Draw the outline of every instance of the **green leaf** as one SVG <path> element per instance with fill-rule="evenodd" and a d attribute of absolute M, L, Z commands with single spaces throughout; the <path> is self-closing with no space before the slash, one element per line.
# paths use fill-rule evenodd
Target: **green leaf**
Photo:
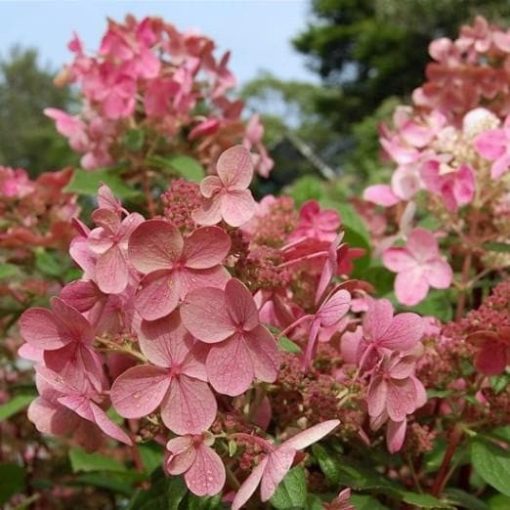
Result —
<path fill-rule="evenodd" d="M 295 180 L 292 184 L 288 191 L 289 195 L 293 198 L 298 207 L 302 205 L 305 201 L 313 199 L 320 201 L 324 196 L 325 193 L 322 181 L 321 181 L 315 177 L 309 175 L 305 175 Z"/>
<path fill-rule="evenodd" d="M 35 261 L 37 269 L 44 274 L 52 277 L 59 278 L 63 273 L 63 267 L 57 256 L 55 252 L 51 252 L 47 251 L 43 248 L 37 248 L 35 251 L 36 261 Z"/>
<path fill-rule="evenodd" d="M 373 266 L 362 272 L 361 278 L 369 283 L 371 283 L 374 287 L 378 296 L 386 296 L 393 291 L 394 285 L 395 274 L 391 272 L 383 266 Z"/>
<path fill-rule="evenodd" d="M 189 492 L 187 496 L 183 502 L 183 504 L 179 509 L 186 510 L 214 510 L 231 508 L 222 504 L 221 499 L 221 494 L 209 498 L 196 496 Z"/>
<path fill-rule="evenodd" d="M 278 341 L 278 346 L 281 350 L 286 352 L 295 354 L 299 354 L 302 352 L 300 346 L 285 336 L 280 338 Z"/>
<path fill-rule="evenodd" d="M 331 484 L 338 485 L 341 479 L 341 471 L 339 466 L 336 460 L 333 456 L 329 454 L 325 448 L 319 444 L 312 445 L 312 452 L 318 462 L 320 467 L 326 478 Z"/>
<path fill-rule="evenodd" d="M 510 496 L 510 452 L 501 448 L 495 444 L 487 441 L 476 439 L 471 445 L 471 460 L 474 468 L 483 480 L 503 494 Z"/>
<path fill-rule="evenodd" d="M 120 199 L 129 199 L 136 198 L 141 193 L 126 185 L 115 171 L 110 169 L 106 169 L 90 171 L 86 171 L 81 169 L 76 169 L 71 180 L 64 190 L 66 191 L 88 196 L 96 196 L 99 186 L 104 183 L 109 186 L 113 193 Z"/>
<path fill-rule="evenodd" d="M 6 463 L 4 464 L 0 464 L 0 506 L 8 502 L 12 496 L 24 490 L 25 486 L 25 473 L 22 467 L 15 464 Z"/>
<path fill-rule="evenodd" d="M 489 506 L 485 502 L 474 496 L 462 490 L 455 488 L 448 488 L 444 491 L 444 495 L 447 497 L 448 501 L 457 506 L 459 506 L 468 510 L 489 510 Z"/>
<path fill-rule="evenodd" d="M 72 484 L 98 487 L 121 494 L 128 496 L 132 496 L 135 490 L 134 485 L 143 479 L 138 472 L 115 472 L 109 471 L 107 472 L 102 472 L 86 473 L 78 476 L 72 483 Z"/>
<path fill-rule="evenodd" d="M 143 147 L 145 139 L 145 132 L 140 129 L 129 129 L 124 135 L 122 141 L 124 146 L 129 150 L 133 152 L 139 152 Z"/>
<path fill-rule="evenodd" d="M 439 319 L 443 322 L 449 322 L 453 316 L 453 312 L 452 305 L 450 301 L 448 291 L 436 291 L 438 290 L 429 292 L 426 299 L 417 305 L 409 309 L 422 315 L 423 316 L 433 316 Z"/>
<path fill-rule="evenodd" d="M 488 502 L 488 508 L 491 510 L 508 510 L 510 507 L 510 497 L 500 494 L 499 494 L 490 498 Z"/>
<path fill-rule="evenodd" d="M 152 473 L 156 469 L 162 465 L 163 459 L 163 454 L 160 447 L 155 443 L 147 443 L 139 446 L 138 447 L 146 473 Z"/>
<path fill-rule="evenodd" d="M 270 500 L 272 505 L 279 510 L 285 510 L 305 508 L 307 499 L 307 489 L 304 469 L 301 467 L 295 467 L 289 471 L 278 487 L 276 491 Z"/>
<path fill-rule="evenodd" d="M 412 505 L 418 508 L 439 509 L 454 509 L 451 505 L 429 494 L 423 494 L 411 492 L 403 492 L 403 501 Z"/>
<path fill-rule="evenodd" d="M 362 247 L 370 249 L 371 244 L 370 235 L 361 217 L 349 203 L 345 202 L 339 203 L 325 202 L 325 205 L 329 205 L 335 208 L 340 213 L 341 219 L 341 223 L 344 228 L 356 233 L 361 239 L 361 244 L 353 244 L 349 237 L 348 231 L 346 232 L 345 241 L 349 243 L 351 246 Z"/>
<path fill-rule="evenodd" d="M 149 158 L 149 163 L 159 167 L 163 170 L 169 170 L 177 173 L 184 178 L 190 181 L 196 182 L 200 182 L 206 174 L 200 162 L 190 156 L 182 155 L 177 155 L 170 157 L 164 157 L 156 156 Z"/>
<path fill-rule="evenodd" d="M 89 453 L 79 448 L 74 448 L 69 451 L 69 456 L 73 472 L 79 472 L 110 471 L 119 472 L 126 471 L 126 467 L 121 463 L 110 457 L 104 456 L 98 453 Z"/>
<path fill-rule="evenodd" d="M 162 469 L 158 469 L 151 477 L 151 487 L 147 490 L 138 490 L 130 502 L 127 510 L 179 510 L 181 504 L 187 493 L 187 489 L 184 483 L 180 477 L 168 477 L 163 473 Z M 181 507 L 182 510 L 189 507 Z"/>
<path fill-rule="evenodd" d="M 15 276 L 18 272 L 17 266 L 13 264 L 7 263 L 2 263 L 4 264 L 0 264 L 0 279 L 4 279 L 9 278 Z"/>
<path fill-rule="evenodd" d="M 483 248 L 488 251 L 491 251 L 501 253 L 509 253 L 510 251 L 510 244 L 505 243 L 501 242 L 488 242 L 483 244 Z"/>
<path fill-rule="evenodd" d="M 0 405 L 0 422 L 7 419 L 26 408 L 34 398 L 34 395 L 24 395 L 20 394 L 13 397 L 3 405 Z"/>
<path fill-rule="evenodd" d="M 350 499 L 353 505 L 355 506 L 356 510 L 388 510 L 388 508 L 382 504 L 377 500 L 371 496 L 367 495 L 352 495 Z"/>

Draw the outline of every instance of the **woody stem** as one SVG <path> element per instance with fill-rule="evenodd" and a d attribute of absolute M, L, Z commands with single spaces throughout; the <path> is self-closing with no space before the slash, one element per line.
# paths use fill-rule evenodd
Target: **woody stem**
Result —
<path fill-rule="evenodd" d="M 463 435 L 461 427 L 455 426 L 450 434 L 447 448 L 438 472 L 433 484 L 432 491 L 432 495 L 439 496 L 442 492 L 448 477 L 450 463 L 461 440 Z"/>

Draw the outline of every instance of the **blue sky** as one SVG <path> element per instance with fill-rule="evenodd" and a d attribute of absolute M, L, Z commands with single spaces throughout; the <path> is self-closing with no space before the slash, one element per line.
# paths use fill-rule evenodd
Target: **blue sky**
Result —
<path fill-rule="evenodd" d="M 253 78 L 259 70 L 265 69 L 284 79 L 297 79 L 309 81 L 317 81 L 316 77 L 306 69 L 304 57 L 293 50 L 289 40 L 305 27 L 309 7 L 307 1 L 299 0 L 179 0 L 146 1 L 94 0 L 60 0 L 46 1 L 0 0 L 0 18 L 2 25 L 0 32 L 0 54 L 5 54 L 10 46 L 17 43 L 38 48 L 43 62 L 49 62 L 55 69 L 70 59 L 66 45 L 75 30 L 82 38 L 88 50 L 96 49 L 106 25 L 106 16 L 121 20 L 128 12 L 140 17 L 147 15 L 158 15 L 175 24 L 179 29 L 196 28 L 215 40 L 220 50 L 232 50 L 231 67 L 241 83 Z"/>

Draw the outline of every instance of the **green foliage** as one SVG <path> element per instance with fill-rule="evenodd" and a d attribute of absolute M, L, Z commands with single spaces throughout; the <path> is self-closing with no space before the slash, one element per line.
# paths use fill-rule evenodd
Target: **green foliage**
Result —
<path fill-rule="evenodd" d="M 491 442 L 481 439 L 476 439 L 471 446 L 471 460 L 474 468 L 484 481 L 506 496 L 510 496 L 510 452 Z"/>
<path fill-rule="evenodd" d="M 43 171 L 61 168 L 76 161 L 76 158 L 67 145 L 67 141 L 56 132 L 53 121 L 43 114 L 43 109 L 49 107 L 68 109 L 72 103 L 72 94 L 68 88 L 57 88 L 53 83 L 53 71 L 47 67 L 42 67 L 38 60 L 37 50 L 15 47 L 0 59 L 0 164 L 8 166 L 27 168 L 33 176 Z"/>
<path fill-rule="evenodd" d="M 7 503 L 11 497 L 18 493 L 23 491 L 25 486 L 25 473 L 22 467 L 15 464 L 5 463 L 0 465 L 0 505 Z"/>
<path fill-rule="evenodd" d="M 102 455 L 98 453 L 88 453 L 84 450 L 79 448 L 72 448 L 69 452 L 69 458 L 73 472 L 84 472 L 107 471 L 119 472 L 126 471 L 126 467 L 121 463 L 113 458 Z"/>
<path fill-rule="evenodd" d="M 285 336 L 278 339 L 278 347 L 283 351 L 290 353 L 296 354 L 300 354 L 301 350 L 300 346 Z"/>
<path fill-rule="evenodd" d="M 205 175 L 204 167 L 196 159 L 186 155 L 175 155 L 177 156 L 166 157 L 154 156 L 148 159 L 150 163 L 166 172 L 179 175 L 181 177 L 193 182 L 200 182 Z"/>
<path fill-rule="evenodd" d="M 21 394 L 14 396 L 8 401 L 0 406 L 0 422 L 4 421 L 12 416 L 25 409 L 35 397 L 31 394 Z"/>
<path fill-rule="evenodd" d="M 288 510 L 300 508 L 304 508 L 306 506 L 307 498 L 307 487 L 304 469 L 301 467 L 296 467 L 290 470 L 278 487 L 276 491 L 270 500 L 273 507 L 279 510 Z"/>

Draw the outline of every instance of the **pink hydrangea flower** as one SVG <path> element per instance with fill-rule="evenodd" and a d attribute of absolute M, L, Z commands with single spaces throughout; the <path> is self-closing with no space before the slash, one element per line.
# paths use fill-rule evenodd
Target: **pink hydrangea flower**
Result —
<path fill-rule="evenodd" d="M 479 331 L 468 336 L 467 340 L 478 346 L 478 350 L 475 356 L 474 363 L 475 368 L 482 374 L 490 376 L 501 374 L 510 363 L 510 328 L 501 326 L 497 332 L 491 331 Z"/>
<path fill-rule="evenodd" d="M 339 424 L 340 420 L 330 420 L 309 428 L 299 433 L 277 446 L 272 445 L 265 440 L 263 445 L 268 453 L 261 459 L 259 463 L 248 477 L 242 484 L 237 493 L 232 503 L 232 510 L 239 510 L 250 499 L 260 483 L 261 487 L 260 493 L 262 502 L 268 501 L 272 497 L 278 486 L 292 466 L 297 451 L 301 450 L 320 440 L 334 430 Z"/>
<path fill-rule="evenodd" d="M 105 434 L 128 445 L 133 443 L 125 432 L 108 418 L 105 412 L 100 406 L 100 395 L 77 374 L 68 373 L 65 378 L 44 366 L 37 366 L 37 373 L 38 388 L 41 395 L 31 405 L 29 411 L 29 417 L 39 430 L 52 434 L 72 433 L 71 426 L 83 427 L 82 419 L 90 423 L 84 428 L 94 434 L 96 429 L 91 424 L 96 426 Z"/>
<path fill-rule="evenodd" d="M 401 352 L 407 352 L 415 348 L 423 335 L 425 325 L 421 317 L 414 313 L 401 313 L 394 316 L 392 303 L 386 299 L 368 301 L 368 309 L 363 318 L 362 326 L 357 328 L 354 332 L 348 332 L 343 335 L 341 349 L 345 362 L 357 364 L 361 368 L 372 366 L 377 361 L 374 357 L 387 355 L 394 351 Z"/>
<path fill-rule="evenodd" d="M 119 414 L 126 418 L 140 418 L 150 414 L 160 407 L 162 420 L 168 428 L 177 434 L 198 434 L 210 427 L 216 415 L 217 407 L 215 398 L 207 383 L 207 377 L 201 345 L 196 345 L 193 338 L 186 332 L 181 323 L 178 312 L 159 320 L 142 323 L 139 338 L 140 348 L 151 364 L 138 365 L 127 370 L 114 381 L 111 391 L 112 403 Z"/>
<path fill-rule="evenodd" d="M 198 289 L 188 294 L 180 310 L 184 326 L 196 338 L 211 345 L 206 362 L 207 374 L 212 387 L 220 393 L 232 396 L 239 395 L 248 389 L 255 378 L 267 382 L 275 382 L 279 367 L 279 354 L 275 340 L 269 331 L 260 324 L 257 308 L 251 293 L 239 280 L 231 279 L 227 284 L 224 291 L 216 288 L 206 288 Z"/>
<path fill-rule="evenodd" d="M 199 225 L 214 225 L 223 220 L 231 226 L 238 227 L 249 221 L 255 212 L 256 204 L 248 187 L 252 179 L 254 170 L 251 156 L 248 150 L 239 144 L 228 149 L 221 154 L 216 165 L 217 175 L 205 176 L 200 185 L 200 190 L 206 201 L 202 209 L 197 209 L 193 214 L 193 218 Z"/>
<path fill-rule="evenodd" d="M 213 496 L 220 492 L 224 485 L 226 478 L 225 468 L 220 457 L 211 447 L 215 439 L 208 433 L 204 433 L 173 438 L 166 445 L 168 453 L 165 463 L 166 471 L 171 475 L 184 475 L 185 482 L 189 490 L 198 496 Z"/>
<path fill-rule="evenodd" d="M 433 193 L 441 196 L 447 209 L 453 212 L 457 210 L 458 208 L 468 204 L 473 200 L 475 192 L 475 177 L 472 169 L 468 164 L 463 164 L 455 169 L 449 167 L 447 172 L 442 171 L 443 166 L 440 161 L 432 160 L 425 163 L 421 170 L 421 175 L 427 189 Z"/>
<path fill-rule="evenodd" d="M 426 297 L 430 287 L 438 289 L 446 289 L 451 285 L 453 277 L 452 270 L 448 263 L 441 257 L 437 240 L 431 232 L 417 227 L 410 233 L 406 246 L 402 248 L 390 248 L 383 253 L 382 260 L 385 266 L 392 271 L 396 272 L 395 289 L 397 299 L 403 304 L 409 306 L 414 306 Z"/>
<path fill-rule="evenodd" d="M 491 176 L 494 180 L 500 178 L 510 167 L 510 115 L 506 119 L 502 128 L 488 130 L 482 133 L 475 139 L 474 144 L 475 148 L 481 156 L 492 162 L 491 171 Z"/>
<path fill-rule="evenodd" d="M 34 307 L 25 311 L 19 321 L 21 335 L 26 342 L 35 348 L 44 351 L 44 361 L 46 366 L 60 373 L 71 374 L 76 371 L 90 380 L 98 387 L 102 384 L 103 373 L 101 359 L 92 347 L 95 336 L 95 332 L 88 320 L 74 308 L 65 303 L 62 299 L 55 297 L 51 301 L 51 311 L 47 309 Z"/>
<path fill-rule="evenodd" d="M 294 241 L 303 238 L 314 238 L 323 241 L 332 242 L 336 237 L 341 221 L 339 214 L 335 210 L 329 209 L 321 210 L 319 203 L 315 200 L 309 200 L 301 206 L 299 218 L 299 222 L 296 228 L 289 236 L 289 241 Z"/>
<path fill-rule="evenodd" d="M 128 286 L 130 269 L 127 256 L 128 242 L 132 232 L 145 220 L 139 213 L 131 213 L 121 220 L 120 216 L 110 209 L 96 209 L 92 215 L 92 219 L 99 226 L 91 231 L 88 237 L 88 249 L 96 256 L 95 269 L 95 279 L 101 291 L 111 294 L 121 293 Z"/>
<path fill-rule="evenodd" d="M 144 275 L 135 299 L 135 306 L 142 317 L 147 320 L 154 320 L 164 317 L 173 311 L 190 290 L 205 287 L 216 287 L 223 288 L 230 276 L 221 264 L 231 248 L 230 237 L 219 227 L 201 227 L 184 239 L 178 229 L 165 220 L 150 220 L 139 225 L 130 238 L 128 251 L 129 259 L 135 268 Z"/>

